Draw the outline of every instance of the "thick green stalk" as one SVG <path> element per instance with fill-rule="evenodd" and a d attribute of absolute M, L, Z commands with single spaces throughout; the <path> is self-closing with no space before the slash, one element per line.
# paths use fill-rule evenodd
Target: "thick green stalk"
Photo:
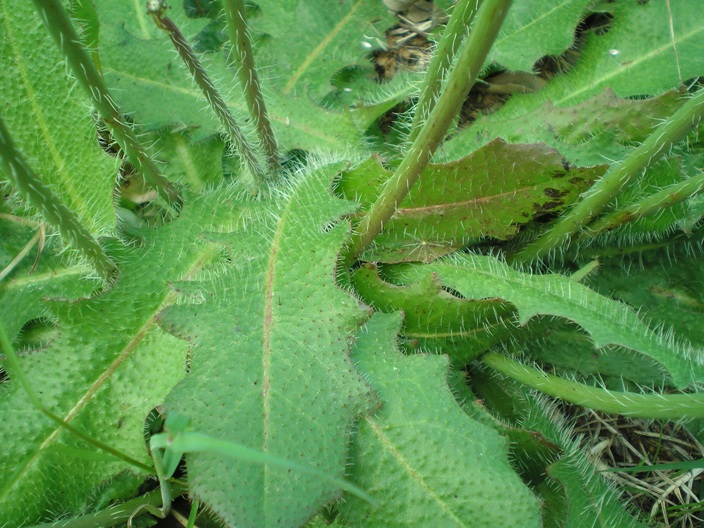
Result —
<path fill-rule="evenodd" d="M 676 184 L 671 185 L 622 209 L 597 220 L 586 228 L 582 236 L 593 237 L 603 232 L 661 211 L 666 208 L 688 199 L 704 190 L 704 173 Z"/>
<path fill-rule="evenodd" d="M 455 7 L 435 51 L 424 80 L 424 85 L 416 107 L 415 113 L 408 140 L 411 144 L 418 135 L 423 124 L 433 109 L 439 96 L 443 80 L 459 47 L 467 33 L 474 17 L 478 10 L 482 0 L 460 0 Z"/>
<path fill-rule="evenodd" d="M 157 26 L 166 32 L 212 109 L 224 127 L 225 131 L 254 177 L 253 190 L 257 191 L 266 175 L 249 143 L 231 113 L 186 39 L 171 19 L 163 14 L 167 6 L 164 0 L 154 2 L 148 2 L 148 11 Z"/>
<path fill-rule="evenodd" d="M 109 281 L 117 269 L 105 253 L 100 245 L 78 219 L 52 192 L 38 177 L 26 163 L 21 153 L 17 150 L 3 121 L 0 116 L 0 165 L 8 177 L 11 184 L 25 201 L 38 210 L 49 224 L 56 228 L 63 240 L 72 246 L 96 271 L 102 280 Z"/>
<path fill-rule="evenodd" d="M 622 162 L 612 166 L 608 172 L 586 193 L 581 201 L 539 238 L 513 256 L 512 260 L 520 262 L 529 262 L 545 256 L 552 250 L 571 239 L 574 234 L 596 217 L 611 200 L 621 192 L 623 188 L 640 175 L 662 155 L 694 129 L 697 127 L 704 114 L 704 88 L 692 97 Z"/>
<path fill-rule="evenodd" d="M 153 473 L 154 469 L 117 450 L 96 440 L 77 429 L 50 411 L 44 406 L 39 397 L 30 384 L 20 364 L 20 362 L 4 326 L 0 322 L 0 348 L 4 353 L 11 370 L 11 375 L 17 380 L 28 396 L 30 401 L 35 408 L 59 426 L 64 428 L 85 442 L 123 461 L 132 466 L 148 473 Z"/>
<path fill-rule="evenodd" d="M 459 58 L 436 105 L 406 154 L 401 164 L 385 185 L 380 195 L 362 220 L 352 241 L 349 258 L 357 258 L 380 232 L 417 180 L 446 134 L 449 127 L 461 108 L 494 42 L 511 4 L 513 0 L 484 0 L 473 30 L 460 51 Z"/>
<path fill-rule="evenodd" d="M 226 21 L 233 54 L 237 53 L 237 70 L 244 93 L 247 106 L 255 124 L 258 136 L 264 151 L 269 169 L 274 173 L 280 169 L 279 152 L 264 101 L 258 76 L 255 66 L 253 53 L 245 16 L 245 6 L 243 0 L 223 0 Z"/>
<path fill-rule="evenodd" d="M 172 184 L 164 177 L 128 125 L 121 119 L 118 106 L 113 100 L 101 75 L 80 40 L 60 0 L 33 0 L 35 6 L 52 37 L 64 55 L 78 83 L 92 100 L 94 106 L 131 164 L 141 172 L 147 182 L 156 189 L 160 197 L 173 209 L 178 210 L 181 204 L 181 199 Z"/>
<path fill-rule="evenodd" d="M 673 420 L 684 418 L 704 418 L 704 394 L 645 394 L 611 391 L 574 382 L 544 372 L 498 353 L 489 352 L 480 357 L 481 361 L 491 368 L 536 390 L 571 403 L 595 410 L 637 418 Z"/>

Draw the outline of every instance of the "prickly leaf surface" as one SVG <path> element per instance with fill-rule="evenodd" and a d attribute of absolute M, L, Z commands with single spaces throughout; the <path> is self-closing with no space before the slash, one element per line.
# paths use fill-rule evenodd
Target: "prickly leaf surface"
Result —
<path fill-rule="evenodd" d="M 430 262 L 463 246 L 487 237 L 505 240 L 515 235 L 521 225 L 547 214 L 556 212 L 574 201 L 597 178 L 605 172 L 607 166 L 573 167 L 556 151 L 543 145 L 511 145 L 499 140 L 495 140 L 460 160 L 443 164 L 431 164 L 423 172 L 416 184 L 384 227 L 384 231 L 376 238 L 374 247 L 363 256 L 367 260 L 390 263 L 413 261 Z M 373 158 L 343 176 L 338 187 L 344 196 L 356 199 L 369 208 L 392 173 Z"/>
<path fill-rule="evenodd" d="M 550 0 L 538 3 L 527 0 L 516 0 L 511 6 L 490 56 L 490 60 L 497 62 L 509 70 L 531 72 L 537 60 L 546 55 L 559 55 L 573 44 L 575 29 L 586 8 L 591 4 L 591 0 Z"/>
<path fill-rule="evenodd" d="M 439 350 L 450 355 L 451 359 L 460 366 L 517 330 L 513 323 L 516 316 L 515 308 L 510 304 L 497 299 L 468 300 L 458 298 L 443 290 L 441 281 L 431 271 L 411 284 L 398 285 L 387 282 L 382 279 L 376 266 L 368 263 L 355 270 L 352 275 L 352 283 L 363 300 L 375 309 L 385 313 L 403 311 L 404 319 L 401 333 L 408 349 Z"/>
<path fill-rule="evenodd" d="M 191 343 L 191 371 L 167 398 L 167 409 L 191 416 L 193 429 L 299 463 L 340 478 L 345 474 L 347 438 L 354 418 L 369 404 L 369 390 L 351 363 L 348 353 L 354 330 L 368 314 L 358 300 L 335 285 L 337 255 L 349 234 L 349 224 L 339 219 L 357 207 L 332 196 L 329 183 L 343 165 L 339 164 L 321 168 L 293 183 L 284 196 L 270 204 L 251 204 L 245 230 L 236 232 L 226 230 L 202 235 L 223 245 L 229 262 L 215 279 L 188 285 L 188 291 L 201 290 L 189 302 L 167 309 L 160 317 L 161 325 Z M 223 459 L 215 454 L 199 454 L 186 457 L 191 494 L 203 501 L 230 526 L 299 526 L 338 495 L 334 487 L 314 476 Z"/>
<path fill-rule="evenodd" d="M 177 220 L 159 229 L 133 233 L 138 248 L 112 247 L 111 254 L 121 265 L 120 279 L 104 292 L 85 298 L 36 302 L 57 326 L 56 335 L 47 345 L 28 351 L 22 358 L 22 365 L 45 406 L 76 428 L 145 464 L 149 462 L 142 431 L 145 417 L 152 407 L 159 405 L 184 373 L 186 349 L 184 343 L 161 330 L 156 321 L 160 308 L 174 298 L 168 282 L 182 280 L 217 256 L 211 245 L 198 237 L 199 233 L 235 224 L 237 216 L 230 203 L 226 209 L 205 200 L 193 200 Z M 0 509 L 3 521 L 12 526 L 52 521 L 60 514 L 80 514 L 89 502 L 92 489 L 125 470 L 125 463 L 105 456 L 50 421 L 31 406 L 23 390 L 10 374 L 0 393 L 0 438 L 4 447 L 0 455 Z M 65 447 L 97 455 L 88 458 L 66 453 Z M 25 274 L 24 281 L 41 287 L 41 278 Z M 19 307 L 25 301 L 14 295 L 2 299 Z M 11 281 L 6 287 L 11 291 L 14 285 Z"/>
<path fill-rule="evenodd" d="M 380 527 L 399 526 L 429 526 L 464 527 L 480 525 L 490 527 L 520 526 L 531 527 L 541 526 L 539 501 L 517 476 L 507 461 L 507 441 L 493 428 L 472 419 L 459 407 L 447 385 L 448 365 L 444 357 L 425 355 L 404 356 L 396 347 L 395 339 L 400 323 L 400 314 L 377 314 L 359 333 L 352 357 L 365 373 L 382 401 L 382 408 L 374 415 L 363 418 L 353 442 L 353 462 L 351 476 L 381 502 L 381 507 L 374 509 L 351 497 L 341 506 L 341 514 L 354 526 Z"/>
<path fill-rule="evenodd" d="M 399 265 L 393 275 L 403 281 L 410 280 L 429 271 L 436 273 L 444 286 L 452 288 L 468 299 L 501 298 L 514 304 L 518 310 L 520 323 L 524 324 L 537 315 L 550 315 L 565 318 L 581 326 L 590 334 L 596 349 L 608 345 L 619 345 L 640 353 L 659 363 L 676 386 L 683 388 L 693 383 L 704 381 L 704 363 L 701 352 L 684 343 L 678 343 L 670 336 L 655 332 L 642 322 L 630 307 L 602 296 L 581 284 L 561 275 L 533 275 L 515 270 L 494 257 L 474 255 L 463 255 L 433 263 L 423 268 L 412 265 Z"/>
<path fill-rule="evenodd" d="M 88 109 L 89 99 L 67 75 L 62 56 L 41 22 L 31 2 L 16 2 L 1 0 L 0 5 L 0 111 L 18 149 L 22 152 L 31 168 L 45 184 L 49 186 L 57 198 L 77 214 L 82 223 L 97 235 L 105 235 L 114 229 L 115 223 L 111 192 L 116 178 L 116 164 L 98 145 L 95 122 Z M 0 173 L 0 183 L 6 178 Z"/>

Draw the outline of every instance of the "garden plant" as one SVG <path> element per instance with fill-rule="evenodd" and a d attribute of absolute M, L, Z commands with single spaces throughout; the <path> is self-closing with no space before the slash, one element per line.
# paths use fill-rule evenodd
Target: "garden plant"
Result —
<path fill-rule="evenodd" d="M 574 430 L 578 414 L 592 411 L 669 427 L 704 442 L 704 346 L 703 197 L 701 118 L 704 113 L 704 23 L 697 0 L 470 0 L 423 2 L 367 0 L 66 0 L 0 1 L 0 527 L 151 526 L 171 520 L 184 526 L 279 527 L 578 527 L 695 526 L 702 521 L 702 453 L 666 466 L 691 483 L 682 504 L 665 503 L 651 515 L 632 500 Z M 624 469 L 638 472 L 662 461 L 654 450 Z"/>

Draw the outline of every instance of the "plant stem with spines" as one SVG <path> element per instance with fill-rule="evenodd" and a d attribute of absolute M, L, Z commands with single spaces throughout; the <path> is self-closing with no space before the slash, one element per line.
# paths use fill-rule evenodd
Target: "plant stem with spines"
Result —
<path fill-rule="evenodd" d="M 167 33 L 172 42 L 207 101 L 225 129 L 226 133 L 251 172 L 255 179 L 252 190 L 256 192 L 266 175 L 249 143 L 231 113 L 186 39 L 172 20 L 163 14 L 163 10 L 150 13 L 156 25 Z"/>
<path fill-rule="evenodd" d="M 604 177 L 595 184 L 585 194 L 582 200 L 546 232 L 533 242 L 511 257 L 513 261 L 528 262 L 541 258 L 567 241 L 600 213 L 609 202 L 621 192 L 623 188 L 636 178 L 655 161 L 696 127 L 704 115 L 704 89 L 701 89 L 693 96 L 624 160 L 620 163 L 611 167 Z"/>
<path fill-rule="evenodd" d="M 117 269 L 105 253 L 100 245 L 69 208 L 58 199 L 54 194 L 38 177 L 26 163 L 21 153 L 17 150 L 3 121 L 0 116 L 0 165 L 6 173 L 10 182 L 24 200 L 38 210 L 49 224 L 56 228 L 63 239 L 73 247 L 96 271 L 102 280 L 109 281 Z"/>
<path fill-rule="evenodd" d="M 415 140 L 425 120 L 429 116 L 435 105 L 441 90 L 442 82 L 446 75 L 449 67 L 478 10 L 482 0 L 460 0 L 455 7 L 434 53 L 424 80 L 424 85 L 416 107 L 415 113 L 408 140 L 411 144 Z"/>
<path fill-rule="evenodd" d="M 121 119 L 119 108 L 111 96 L 102 76 L 82 44 L 60 0 L 32 0 L 50 34 L 64 55 L 73 73 L 79 84 L 91 99 L 93 104 L 128 160 L 144 177 L 147 182 L 156 189 L 159 195 L 175 213 L 180 208 L 181 200 L 175 188 L 162 174 L 128 125 Z"/>
<path fill-rule="evenodd" d="M 119 524 L 123 526 L 133 515 L 135 511 L 146 505 L 156 507 L 161 506 L 162 502 L 160 491 L 157 489 L 125 502 L 111 506 L 101 511 L 55 522 L 43 524 L 35 525 L 29 528 L 84 528 L 107 527 L 115 526 Z M 186 488 L 178 484 L 172 484 L 172 493 L 174 498 L 179 496 L 187 492 Z M 148 510 L 144 510 L 144 515 L 148 514 Z"/>
<path fill-rule="evenodd" d="M 546 373 L 536 368 L 530 367 L 501 353 L 489 352 L 481 356 L 480 360 L 489 367 L 529 387 L 559 399 L 594 410 L 637 418 L 673 420 L 684 418 L 704 418 L 704 394 L 644 394 L 615 391 L 589 386 Z"/>
<path fill-rule="evenodd" d="M 583 233 L 583 237 L 593 237 L 601 233 L 658 212 L 694 196 L 704 190 L 704 173 L 675 184 L 671 185 L 620 210 L 614 212 L 590 224 Z"/>
<path fill-rule="evenodd" d="M 477 15 L 478 19 L 473 30 L 461 49 L 456 65 L 449 77 L 446 87 L 405 156 L 401 164 L 385 185 L 381 193 L 359 225 L 357 234 L 353 237 L 348 258 L 357 258 L 382 230 L 384 225 L 391 217 L 417 180 L 443 139 L 454 118 L 458 114 L 465 99 L 475 81 L 496 37 L 513 0 L 485 0 Z"/>
<path fill-rule="evenodd" d="M 232 54 L 236 53 L 238 58 L 238 73 L 245 97 L 246 104 L 253 119 L 270 171 L 275 174 L 280 168 L 279 154 L 276 141 L 261 90 L 261 86 L 255 66 L 253 53 L 245 16 L 245 6 L 243 0 L 223 0 L 225 16 L 232 48 Z"/>

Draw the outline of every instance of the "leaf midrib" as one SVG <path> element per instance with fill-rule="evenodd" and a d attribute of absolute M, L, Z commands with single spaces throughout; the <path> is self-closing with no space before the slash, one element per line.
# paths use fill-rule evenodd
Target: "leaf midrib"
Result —
<path fill-rule="evenodd" d="M 632 60 L 625 66 L 621 65 L 617 68 L 603 75 L 601 78 L 595 79 L 588 83 L 581 83 L 582 88 L 568 93 L 565 97 L 553 101 L 553 105 L 557 107 L 565 105 L 566 102 L 578 97 L 585 92 L 592 91 L 596 88 L 600 87 L 610 80 L 621 75 L 628 75 L 633 68 L 657 56 L 690 39 L 704 32 L 704 26 L 703 26 L 683 35 L 679 39 L 671 40 L 665 44 L 650 51 L 650 52 Z"/>
<path fill-rule="evenodd" d="M 301 64 L 289 79 L 282 91 L 283 95 L 288 95 L 300 78 L 305 72 L 313 61 L 318 57 L 327 46 L 334 38 L 347 24 L 351 20 L 352 16 L 363 0 L 359 0 L 351 7 L 347 14 L 340 20 L 311 53 L 307 55 Z"/>
<path fill-rule="evenodd" d="M 397 462 L 409 476 L 413 481 L 418 483 L 428 496 L 435 502 L 454 520 L 457 526 L 462 527 L 469 528 L 469 525 L 465 524 L 461 518 L 455 513 L 448 503 L 441 498 L 424 479 L 420 474 L 415 471 L 411 464 L 396 447 L 389 437 L 385 435 L 381 425 L 374 418 L 366 417 L 365 421 L 374 433 L 382 445 Z"/>
<path fill-rule="evenodd" d="M 83 206 L 83 201 L 72 183 L 72 179 L 66 170 L 67 163 L 61 155 L 47 122 L 45 114 L 38 102 L 36 94 L 25 66 L 24 58 L 17 44 L 17 39 L 10 22 L 11 18 L 5 8 L 3 16 L 7 38 L 14 57 L 14 61 L 22 80 L 22 84 L 25 88 L 28 101 L 29 101 L 45 147 L 50 153 L 56 171 L 61 177 L 63 194 L 70 196 L 70 203 Z M 7 4 L 0 1 L 0 8 L 4 8 Z"/>
<path fill-rule="evenodd" d="M 98 377 L 78 400 L 76 404 L 63 416 L 64 422 L 70 423 L 83 409 L 114 372 L 130 357 L 131 353 L 155 324 L 158 316 L 164 306 L 176 301 L 178 294 L 169 288 L 166 288 L 162 301 L 116 358 Z M 23 460 L 21 465 L 12 477 L 0 491 L 0 502 L 28 470 L 45 450 L 47 450 L 58 437 L 62 430 L 62 426 L 56 426 L 48 435 L 33 455 Z M 189 270 L 183 275 L 182 280 L 188 280 L 193 277 L 210 258 L 210 248 L 206 246 Z"/>
<path fill-rule="evenodd" d="M 299 131 L 304 134 L 339 148 L 347 145 L 343 142 L 338 140 L 334 135 L 326 134 L 324 130 L 319 130 L 308 127 L 296 120 L 292 120 L 287 116 L 283 116 L 276 112 L 276 106 L 272 105 L 268 107 L 268 112 L 270 119 L 280 124 Z M 130 73 L 105 67 L 104 72 L 116 75 L 121 78 L 129 79 L 146 85 L 155 87 L 167 94 L 169 92 L 179 93 L 195 99 L 201 99 L 201 94 L 193 89 L 185 88 L 147 78 L 136 76 Z M 233 102 L 229 99 L 227 102 L 228 107 L 237 108 L 241 113 L 247 110 L 245 105 L 240 102 Z"/>

